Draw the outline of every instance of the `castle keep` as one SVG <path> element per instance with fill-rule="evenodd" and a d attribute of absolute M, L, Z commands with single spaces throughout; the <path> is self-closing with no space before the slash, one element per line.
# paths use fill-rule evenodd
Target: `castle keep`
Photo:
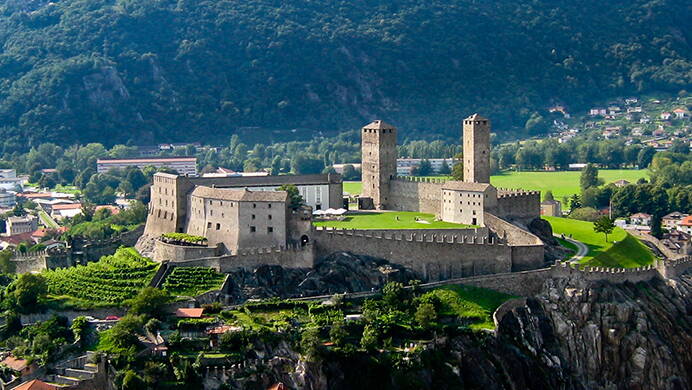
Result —
<path fill-rule="evenodd" d="M 463 147 L 464 181 L 450 181 L 422 178 L 396 177 L 396 128 L 382 121 L 375 121 L 362 128 L 363 189 L 360 203 L 363 207 L 381 210 L 416 211 L 434 214 L 445 221 L 464 224 L 484 226 L 484 213 L 489 213 L 509 221 L 524 225 L 540 216 L 540 193 L 536 191 L 497 189 L 490 184 L 490 121 L 477 113 L 463 120 Z"/>
<path fill-rule="evenodd" d="M 359 203 L 361 209 L 413 211 L 435 214 L 440 220 L 460 224 L 458 229 L 411 229 L 401 230 L 373 229 L 360 231 L 314 228 L 311 210 L 323 208 L 340 208 L 342 204 L 342 184 L 340 175 L 275 176 L 244 178 L 196 178 L 159 173 L 154 176 L 145 235 L 154 239 L 153 258 L 158 261 L 168 261 L 171 266 L 210 266 L 224 272 L 263 265 L 277 265 L 290 268 L 309 268 L 331 253 L 344 251 L 386 259 L 409 268 L 425 281 L 531 270 L 544 267 L 544 243 L 525 227 L 540 214 L 539 192 L 498 189 L 490 184 L 490 121 L 476 113 L 463 121 L 464 181 L 401 177 L 396 176 L 397 144 L 397 128 L 379 119 L 362 128 L 362 166 L 363 188 Z M 283 184 L 296 184 L 309 206 L 294 210 L 290 208 L 287 193 L 276 189 Z M 207 245 L 190 245 L 163 239 L 161 234 L 177 232 L 206 237 Z"/>

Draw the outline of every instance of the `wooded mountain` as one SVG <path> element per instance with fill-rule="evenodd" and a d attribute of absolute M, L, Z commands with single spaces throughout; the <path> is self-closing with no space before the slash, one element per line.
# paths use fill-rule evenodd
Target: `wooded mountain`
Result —
<path fill-rule="evenodd" d="M 599 99 L 647 91 L 679 92 L 692 86 L 692 4 L 683 0 L 491 0 L 322 0 L 300 1 L 254 0 L 6 0 L 0 7 L 0 135 L 7 152 L 46 142 L 66 144 L 96 141 L 104 143 L 186 141 L 224 142 L 240 126 L 283 128 L 305 127 L 328 132 L 357 127 L 376 117 L 395 123 L 406 135 L 456 134 L 461 118 L 477 110 L 493 118 L 498 131 L 517 131 L 534 111 L 560 101 L 575 109 Z"/>

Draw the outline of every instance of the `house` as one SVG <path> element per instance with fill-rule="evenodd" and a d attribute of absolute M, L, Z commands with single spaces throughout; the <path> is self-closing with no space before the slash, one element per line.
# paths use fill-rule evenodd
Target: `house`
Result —
<path fill-rule="evenodd" d="M 678 108 L 674 110 L 673 113 L 675 115 L 675 119 L 684 119 L 687 115 L 688 113 L 686 109 L 680 108 Z"/>
<path fill-rule="evenodd" d="M 37 379 L 25 382 L 14 388 L 14 390 L 57 390 L 65 387 L 59 387 L 42 381 Z"/>
<path fill-rule="evenodd" d="M 620 113 L 621 109 L 619 106 L 611 106 L 609 107 L 608 108 L 608 114 L 614 116 Z"/>
<path fill-rule="evenodd" d="M 607 110 L 604 108 L 591 108 L 589 112 L 589 115 L 592 116 L 604 116 L 607 114 Z"/>
<path fill-rule="evenodd" d="M 176 318 L 202 318 L 204 310 L 204 308 L 178 308 L 175 313 Z"/>
<path fill-rule="evenodd" d="M 670 120 L 671 116 L 671 113 L 669 112 L 662 112 L 660 115 L 660 119 L 663 120 Z"/>
<path fill-rule="evenodd" d="M 641 113 L 642 111 L 642 107 L 640 106 L 637 106 L 633 107 L 628 107 L 627 109 L 627 113 Z"/>
<path fill-rule="evenodd" d="M 663 244 L 665 246 L 673 252 L 679 254 L 685 255 L 689 255 L 692 251 L 692 235 L 676 230 L 672 230 L 664 233 L 661 241 Z"/>
<path fill-rule="evenodd" d="M 51 217 L 56 219 L 71 218 L 82 213 L 82 207 L 81 203 L 75 203 L 71 204 L 59 204 L 53 205 L 52 210 Z"/>
<path fill-rule="evenodd" d="M 621 188 L 626 186 L 630 184 L 630 182 L 626 180 L 622 179 L 620 179 L 614 182 L 613 183 L 616 187 Z"/>
<path fill-rule="evenodd" d="M 38 218 L 32 215 L 28 215 L 23 217 L 18 217 L 14 216 L 8 217 L 5 223 L 6 227 L 6 236 L 12 236 L 24 233 L 29 233 L 33 232 L 37 229 L 38 225 Z"/>
<path fill-rule="evenodd" d="M 661 223 L 662 227 L 668 230 L 673 230 L 677 229 L 678 225 L 682 220 L 684 218 L 688 215 L 680 212 L 675 211 L 668 214 L 662 217 Z"/>
<path fill-rule="evenodd" d="M 38 367 L 33 363 L 29 364 L 27 360 L 23 359 L 19 359 L 11 355 L 10 355 L 0 362 L 0 365 L 3 365 L 19 373 L 21 377 L 32 374 Z"/>
<path fill-rule="evenodd" d="M 650 116 L 644 115 L 640 118 L 640 124 L 647 124 L 651 122 Z"/>
<path fill-rule="evenodd" d="M 681 231 L 688 234 L 692 234 L 692 216 L 687 216 L 680 220 L 680 221 L 677 226 L 677 230 Z"/>
<path fill-rule="evenodd" d="M 561 204 L 558 200 L 547 200 L 542 202 L 541 202 L 540 206 L 541 210 L 541 216 L 547 216 L 562 217 Z"/>
<path fill-rule="evenodd" d="M 206 330 L 205 333 L 209 338 L 211 348 L 217 348 L 219 345 L 221 335 L 230 332 L 235 332 L 242 331 L 242 327 L 226 325 L 219 325 Z"/>
<path fill-rule="evenodd" d="M 106 209 L 110 211 L 110 215 L 114 215 L 118 214 L 121 210 L 120 207 L 111 205 L 97 205 L 95 208 L 95 212 L 101 210 Z"/>
<path fill-rule="evenodd" d="M 634 97 L 630 97 L 625 99 L 625 103 L 626 105 L 630 105 L 637 104 L 638 102 L 638 98 Z"/>
<path fill-rule="evenodd" d="M 631 224 L 636 225 L 650 226 L 652 216 L 646 213 L 638 213 L 630 215 L 630 218 Z"/>

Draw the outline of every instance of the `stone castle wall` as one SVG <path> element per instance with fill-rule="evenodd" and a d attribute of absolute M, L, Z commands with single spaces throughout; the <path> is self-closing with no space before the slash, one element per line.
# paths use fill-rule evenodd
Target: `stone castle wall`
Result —
<path fill-rule="evenodd" d="M 272 248 L 262 248 L 241 250 L 234 254 L 229 255 L 200 258 L 192 260 L 186 259 L 168 259 L 168 267 L 185 266 L 200 266 L 213 268 L 219 272 L 223 272 L 227 273 L 241 268 L 249 270 L 252 270 L 261 265 L 277 265 L 286 268 L 312 268 L 314 265 L 314 250 L 313 246 L 308 244 L 304 246 L 299 245 L 286 247 Z"/>
<path fill-rule="evenodd" d="M 320 259 L 334 252 L 349 252 L 386 259 L 394 263 L 402 265 L 416 272 L 422 280 L 440 280 L 467 276 L 508 272 L 512 270 L 511 248 L 493 237 L 470 235 L 450 235 L 406 233 L 392 233 L 375 231 L 339 230 L 317 229 L 315 233 L 316 258 Z"/>
<path fill-rule="evenodd" d="M 389 200 L 388 209 L 402 211 L 414 211 L 434 214 L 439 216 L 441 212 L 442 194 L 442 188 L 444 180 L 428 178 L 419 178 L 398 177 L 390 181 Z"/>
<path fill-rule="evenodd" d="M 532 191 L 514 190 L 498 189 L 498 198 L 497 209 L 495 214 L 499 217 L 509 221 L 514 221 L 528 224 L 532 220 L 540 217 L 540 191 Z"/>
<path fill-rule="evenodd" d="M 500 237 L 506 240 L 508 245 L 512 247 L 512 271 L 522 271 L 540 268 L 544 266 L 545 249 L 542 240 L 528 231 L 520 228 L 489 213 L 484 213 L 484 217 L 487 227 Z"/>
<path fill-rule="evenodd" d="M 153 260 L 158 262 L 169 261 L 167 260 L 177 261 L 175 260 L 183 261 L 218 256 L 221 254 L 222 248 L 218 246 L 186 246 L 163 242 L 159 239 L 156 239 L 154 243 L 154 253 Z"/>

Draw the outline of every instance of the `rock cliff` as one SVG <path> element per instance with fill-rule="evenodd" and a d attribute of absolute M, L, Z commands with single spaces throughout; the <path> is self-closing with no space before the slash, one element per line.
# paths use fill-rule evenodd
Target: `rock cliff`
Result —
<path fill-rule="evenodd" d="M 213 388 L 223 382 L 244 388 L 266 388 L 274 383 L 282 382 L 292 389 L 328 389 L 332 390 L 362 388 L 401 389 L 688 389 L 692 383 L 692 275 L 687 274 L 676 280 L 629 284 L 588 283 L 581 280 L 560 279 L 548 280 L 541 293 L 504 315 L 495 334 L 464 331 L 440 335 L 421 352 L 414 354 L 390 354 L 338 353 L 328 352 L 315 362 L 305 362 L 288 344 L 264 345 L 256 351 L 258 358 L 265 359 L 261 369 L 240 380 L 207 376 L 205 386 Z"/>

